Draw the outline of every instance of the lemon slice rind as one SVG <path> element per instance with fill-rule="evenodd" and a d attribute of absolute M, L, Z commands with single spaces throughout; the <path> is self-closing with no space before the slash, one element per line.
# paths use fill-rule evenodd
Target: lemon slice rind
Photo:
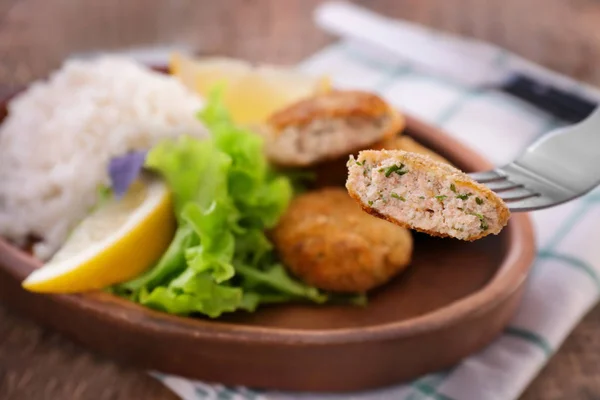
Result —
<path fill-rule="evenodd" d="M 70 293 L 98 289 L 133 278 L 152 265 L 163 253 L 171 241 L 175 227 L 170 194 L 164 183 L 156 181 L 137 188 L 138 192 L 134 195 L 129 193 L 121 200 L 112 200 L 110 204 L 93 213 L 76 228 L 67 242 L 48 263 L 28 276 L 23 282 L 23 287 L 28 290 L 38 292 Z M 107 219 L 112 209 L 119 210 L 119 201 L 131 201 L 133 195 L 143 196 L 141 203 L 127 214 L 116 216 L 116 226 L 112 231 L 109 226 L 104 238 L 100 239 L 94 236 L 103 236 L 102 232 L 86 232 L 86 230 L 102 228 L 100 219 Z M 128 213 L 122 206 L 119 212 Z"/>

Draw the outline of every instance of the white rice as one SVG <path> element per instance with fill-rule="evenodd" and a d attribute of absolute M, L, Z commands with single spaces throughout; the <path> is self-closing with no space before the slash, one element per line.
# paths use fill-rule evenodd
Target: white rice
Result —
<path fill-rule="evenodd" d="M 0 128 L 0 234 L 21 245 L 31 233 L 44 239 L 33 248 L 37 257 L 47 259 L 61 246 L 71 230 L 86 214 L 97 201 L 98 187 L 109 184 L 107 166 L 110 159 L 134 149 L 148 149 L 161 139 L 186 134 L 202 137 L 208 133 L 194 115 L 202 107 L 202 100 L 183 86 L 176 78 L 156 73 L 127 59 L 104 57 L 90 61 L 69 61 L 47 81 L 36 83 L 9 103 L 9 114 Z"/>

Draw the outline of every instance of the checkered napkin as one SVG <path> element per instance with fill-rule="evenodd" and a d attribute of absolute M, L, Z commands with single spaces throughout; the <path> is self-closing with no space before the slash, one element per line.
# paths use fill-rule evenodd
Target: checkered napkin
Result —
<path fill-rule="evenodd" d="M 482 351 L 470 357 L 448 370 L 425 376 L 410 383 L 355 394 L 285 393 L 226 387 L 155 373 L 156 377 L 185 400 L 214 399 L 341 399 L 370 400 L 383 399 L 404 400 L 449 399 L 462 400 L 507 400 L 517 398 L 545 364 L 578 322 L 598 300 L 600 291 L 600 228 L 600 189 L 582 199 L 532 214 L 536 230 L 539 250 L 521 306 L 502 336 Z M 515 99 L 498 92 L 467 89 L 423 73 L 406 63 L 389 61 L 346 40 L 324 49 L 301 64 L 301 69 L 314 74 L 328 73 L 336 85 L 343 88 L 359 88 L 377 92 L 402 110 L 440 127 L 451 135 L 483 154 L 498 166 L 510 161 L 539 135 L 558 126 L 559 121 Z M 499 68 L 513 65 L 558 84 L 583 92 L 594 99 L 600 99 L 595 90 L 550 72 L 495 47 L 479 43 L 473 49 L 473 55 Z M 424 34 L 433 40 L 440 34 L 423 30 Z"/>

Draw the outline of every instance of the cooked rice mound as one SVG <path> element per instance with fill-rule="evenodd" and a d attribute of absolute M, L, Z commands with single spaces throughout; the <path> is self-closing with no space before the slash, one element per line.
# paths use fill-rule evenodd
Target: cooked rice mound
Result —
<path fill-rule="evenodd" d="M 70 231 L 97 202 L 98 189 L 109 185 L 107 166 L 112 157 L 134 150 L 148 149 L 161 139 L 186 134 L 201 137 L 208 133 L 194 115 L 202 107 L 202 100 L 187 89 L 173 77 L 154 72 L 129 60 L 115 57 L 105 57 L 88 61 L 69 61 L 46 81 L 37 82 L 10 102 L 8 108 L 8 116 L 0 127 L 0 235 L 22 245 L 30 235 L 43 239 L 34 248 L 35 255 L 45 260 L 56 251 L 67 237 Z"/>

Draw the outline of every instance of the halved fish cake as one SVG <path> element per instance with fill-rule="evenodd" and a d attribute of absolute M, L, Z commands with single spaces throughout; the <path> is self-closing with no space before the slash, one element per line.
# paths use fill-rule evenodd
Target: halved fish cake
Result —
<path fill-rule="evenodd" d="M 451 237 L 463 240 L 472 241 L 491 234 L 498 234 L 507 223 L 510 213 L 504 202 L 497 195 L 484 185 L 478 183 L 459 170 L 447 164 L 435 161 L 424 155 L 402 151 L 369 150 L 360 152 L 357 159 L 351 157 L 347 164 L 349 173 L 346 185 L 349 194 L 356 199 L 365 211 L 401 226 L 424 232 L 436 236 Z"/>
<path fill-rule="evenodd" d="M 332 91 L 327 93 L 317 95 L 295 103 L 271 116 L 261 131 L 266 138 L 265 149 L 270 161 L 281 166 L 292 167 L 303 167 L 349 154 L 355 151 L 367 148 L 379 141 L 392 137 L 404 127 L 404 118 L 378 96 L 371 93 L 359 91 Z"/>
<path fill-rule="evenodd" d="M 449 161 L 431 149 L 419 143 L 410 137 L 403 135 L 386 139 L 372 146 L 371 150 L 400 150 L 426 155 L 436 161 L 452 165 Z"/>

